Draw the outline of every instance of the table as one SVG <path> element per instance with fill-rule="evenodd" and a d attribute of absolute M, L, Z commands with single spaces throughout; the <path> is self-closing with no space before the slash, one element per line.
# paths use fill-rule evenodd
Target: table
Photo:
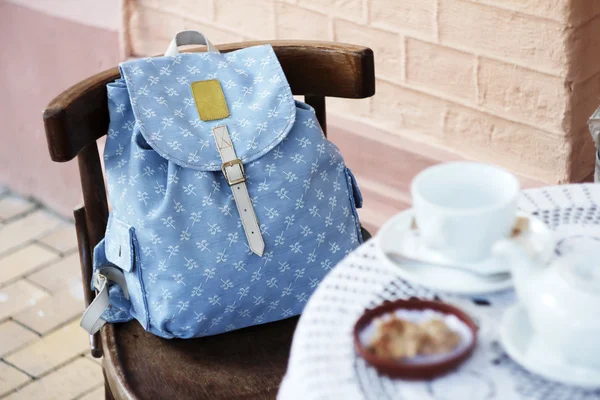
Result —
<path fill-rule="evenodd" d="M 434 293 L 427 289 L 401 280 L 392 268 L 378 259 L 375 239 L 363 244 L 335 267 L 319 286 L 307 304 L 294 336 L 287 373 L 282 383 L 278 398 L 282 400 L 297 399 L 356 399 L 443 400 L 447 399 L 490 400 L 583 400 L 600 399 L 600 390 L 585 390 L 547 381 L 523 369 L 506 355 L 498 341 L 498 326 L 504 310 L 517 300 L 513 290 L 473 299 Z M 390 379 L 380 375 L 355 354 L 352 341 L 352 329 L 355 322 L 365 309 L 374 307 L 386 300 L 394 300 L 415 296 L 431 300 L 436 296 L 442 300 L 456 304 L 471 314 L 480 325 L 479 345 L 473 356 L 454 373 L 428 382 L 412 382 Z M 523 191 L 519 200 L 519 208 L 542 219 L 552 230 L 561 224 L 600 224 L 600 185 L 583 184 L 546 187 Z"/>

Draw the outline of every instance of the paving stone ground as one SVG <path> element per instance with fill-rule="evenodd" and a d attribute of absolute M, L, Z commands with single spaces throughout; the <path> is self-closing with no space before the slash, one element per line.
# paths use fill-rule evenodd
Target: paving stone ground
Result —
<path fill-rule="evenodd" d="M 16 196 L 0 188 L 0 399 L 54 399 L 61 400 L 76 399 L 95 400 L 104 399 L 102 371 L 100 363 L 89 356 L 88 335 L 77 325 L 84 306 L 75 230 L 72 222 L 56 216 L 33 201 Z"/>

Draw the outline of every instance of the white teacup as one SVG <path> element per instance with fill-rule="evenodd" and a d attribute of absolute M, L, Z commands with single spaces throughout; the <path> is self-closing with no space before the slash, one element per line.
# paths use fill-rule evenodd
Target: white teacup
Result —
<path fill-rule="evenodd" d="M 417 225 L 426 246 L 453 260 L 465 262 L 478 261 L 489 256 L 494 243 L 500 239 L 509 235 L 515 223 L 520 185 L 516 177 L 504 169 L 491 165 L 472 162 L 453 162 L 433 166 L 419 173 L 412 182 L 411 190 Z"/>

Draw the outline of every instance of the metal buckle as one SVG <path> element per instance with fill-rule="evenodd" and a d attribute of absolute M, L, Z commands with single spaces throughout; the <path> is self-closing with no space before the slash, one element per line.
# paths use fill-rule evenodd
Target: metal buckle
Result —
<path fill-rule="evenodd" d="M 93 274 L 93 284 L 95 289 L 99 291 L 103 287 L 101 286 L 106 285 L 107 281 L 107 277 L 97 272 Z"/>
<path fill-rule="evenodd" d="M 246 178 L 243 164 L 241 160 L 239 159 L 235 159 L 230 161 L 225 162 L 222 164 L 221 169 L 229 186 L 232 186 L 236 184 L 242 183 L 246 181 Z M 226 168 L 236 166 L 234 165 L 239 165 L 241 171 L 242 177 L 234 180 L 230 181 L 229 177 L 226 171 Z"/>

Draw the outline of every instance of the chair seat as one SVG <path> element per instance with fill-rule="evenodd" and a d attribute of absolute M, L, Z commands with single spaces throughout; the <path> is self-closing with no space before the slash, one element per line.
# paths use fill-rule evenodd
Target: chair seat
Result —
<path fill-rule="evenodd" d="M 107 325 L 102 331 L 105 356 L 104 367 L 106 377 L 115 398 L 162 399 L 274 399 L 286 368 L 293 334 L 298 318 L 294 317 L 280 321 L 251 327 L 215 336 L 183 340 L 179 339 L 167 340 L 147 333 L 136 320 L 121 324 Z"/>
<path fill-rule="evenodd" d="M 285 320 L 250 327 L 219 335 L 193 339 L 162 339 L 145 331 L 136 320 L 120 324 L 106 324 L 101 332 L 104 357 L 103 364 L 106 381 L 115 399 L 274 399 L 286 369 L 293 335 L 299 317 L 294 317 Z M 361 227 L 363 239 L 367 240 L 371 237 L 370 233 Z"/>

